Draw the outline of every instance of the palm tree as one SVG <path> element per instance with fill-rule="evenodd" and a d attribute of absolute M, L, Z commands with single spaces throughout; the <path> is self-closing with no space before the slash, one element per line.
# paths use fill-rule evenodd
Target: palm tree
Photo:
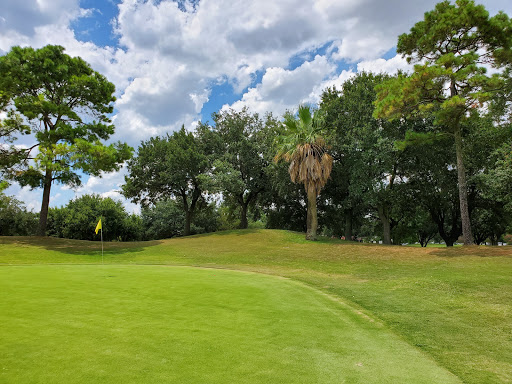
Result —
<path fill-rule="evenodd" d="M 283 122 L 284 132 L 278 139 L 278 152 L 274 159 L 275 163 L 282 159 L 290 163 L 288 170 L 292 183 L 300 183 L 304 185 L 308 200 L 307 213 L 307 227 L 306 240 L 316 240 L 318 223 L 317 218 L 317 209 L 316 200 L 322 188 L 326 184 L 331 172 L 333 160 L 332 156 L 326 152 L 327 147 L 324 139 L 321 135 L 317 114 L 313 115 L 310 106 L 300 106 L 297 118 L 291 114 L 286 114 Z"/>

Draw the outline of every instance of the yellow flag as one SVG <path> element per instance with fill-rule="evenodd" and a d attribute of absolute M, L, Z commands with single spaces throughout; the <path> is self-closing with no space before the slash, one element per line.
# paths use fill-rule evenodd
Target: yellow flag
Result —
<path fill-rule="evenodd" d="M 95 230 L 95 234 L 98 234 L 98 231 L 103 228 L 102 227 L 101 219 L 100 219 L 97 225 Z"/>

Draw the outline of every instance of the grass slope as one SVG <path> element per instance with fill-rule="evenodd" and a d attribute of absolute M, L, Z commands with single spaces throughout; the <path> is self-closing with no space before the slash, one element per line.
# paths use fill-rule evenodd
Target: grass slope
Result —
<path fill-rule="evenodd" d="M 512 383 L 512 253 L 508 247 L 436 248 L 425 249 L 354 244 L 337 241 L 305 242 L 301 235 L 284 231 L 236 231 L 146 243 L 106 243 L 105 264 L 155 264 L 186 265 L 234 269 L 259 272 L 287 277 L 307 284 L 353 305 L 371 317 L 377 317 L 390 329 L 417 349 L 424 351 L 466 383 Z M 71 241 L 55 239 L 0 238 L 0 263 L 11 264 L 80 263 L 96 263 L 102 262 L 97 243 Z"/>

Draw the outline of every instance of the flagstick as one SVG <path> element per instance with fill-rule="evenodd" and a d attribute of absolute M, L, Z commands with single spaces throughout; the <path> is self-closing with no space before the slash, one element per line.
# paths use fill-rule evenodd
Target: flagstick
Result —
<path fill-rule="evenodd" d="M 102 265 L 103 263 L 103 245 L 102 232 L 102 228 L 100 229 L 101 233 L 101 238 L 102 252 Z"/>

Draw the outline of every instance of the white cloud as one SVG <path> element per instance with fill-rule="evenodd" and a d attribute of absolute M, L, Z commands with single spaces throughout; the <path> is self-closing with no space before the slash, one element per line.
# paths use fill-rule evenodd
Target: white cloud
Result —
<path fill-rule="evenodd" d="M 334 64 L 330 62 L 323 56 L 316 56 L 313 61 L 304 63 L 299 67 L 293 70 L 286 70 L 282 68 L 275 67 L 267 69 L 260 84 L 255 87 L 250 89 L 245 93 L 240 101 L 234 103 L 231 107 L 235 109 L 241 109 L 247 106 L 251 111 L 260 113 L 271 112 L 277 115 L 281 115 L 288 109 L 295 109 L 299 103 L 317 102 L 312 99 L 312 92 L 315 88 L 315 86 L 322 83 L 332 76 L 335 70 Z"/>
<path fill-rule="evenodd" d="M 74 190 L 76 198 L 88 194 L 97 194 L 105 198 L 109 197 L 115 200 L 121 201 L 129 213 L 140 213 L 140 206 L 131 202 L 121 194 L 121 187 L 125 182 L 124 178 L 127 173 L 127 169 L 124 165 L 120 170 L 121 171 L 108 173 L 102 172 L 101 177 L 93 176 L 89 176 L 84 184 L 78 188 Z M 64 187 L 64 189 L 70 189 L 65 187 Z"/>
<path fill-rule="evenodd" d="M 72 20 L 80 16 L 81 12 L 78 0 L 3 0 L 2 5 L 2 17 L 0 21 L 0 33 L 3 34 L 8 31 L 17 31 L 22 35 L 33 37 L 36 35 L 36 28 L 45 25 L 55 25 L 62 24 L 66 25 Z"/>
<path fill-rule="evenodd" d="M 381 1 L 373 0 L 305 0 L 298 2 L 294 0 L 261 0 L 255 1 L 203 0 L 196 5 L 188 1 L 183 2 L 185 12 L 173 1 L 154 1 L 124 0 L 118 4 L 119 14 L 114 24 L 122 48 L 98 47 L 91 43 L 78 42 L 70 26 L 70 21 L 93 14 L 92 10 L 81 9 L 78 0 L 29 0 L 25 1 L 8 0 L 0 27 L 0 50 L 7 51 L 12 45 L 19 44 L 39 47 L 49 43 L 65 45 L 68 54 L 81 56 L 116 85 L 119 98 L 117 106 L 117 134 L 135 146 L 139 138 L 172 130 L 198 119 L 203 105 L 210 97 L 211 85 L 221 79 L 232 84 L 236 92 L 241 92 L 253 82 L 257 71 L 265 71 L 263 82 L 255 85 L 243 96 L 243 102 L 258 104 L 258 108 L 283 109 L 282 105 L 293 105 L 302 100 L 308 100 L 311 92 L 318 93 L 319 84 L 308 87 L 291 86 L 287 93 L 283 85 L 269 85 L 271 76 L 289 85 L 292 71 L 286 69 L 290 58 L 332 42 L 332 46 L 326 57 L 328 62 L 367 60 L 360 68 L 378 68 L 390 72 L 389 66 L 400 64 L 392 62 L 372 62 L 396 44 L 397 35 L 408 30 L 428 10 L 432 9 L 436 0 L 412 0 L 405 3 L 400 0 Z M 497 0 L 486 0 L 492 10 L 505 7 Z M 277 102 L 282 106 L 273 106 Z"/>
<path fill-rule="evenodd" d="M 12 185 L 2 192 L 8 196 L 12 196 L 18 200 L 23 202 L 26 207 L 29 211 L 32 210 L 35 212 L 39 212 L 40 210 L 42 198 L 42 191 L 37 189 L 32 191 L 30 187 L 25 187 L 21 188 L 16 185 Z"/>
<path fill-rule="evenodd" d="M 413 68 L 413 66 L 407 63 L 407 62 L 401 55 L 397 55 L 389 60 L 381 59 L 371 60 L 367 61 L 363 61 L 357 64 L 357 69 L 359 72 L 363 71 L 367 72 L 380 73 L 396 74 L 400 70 L 407 72 L 410 72 Z"/>

